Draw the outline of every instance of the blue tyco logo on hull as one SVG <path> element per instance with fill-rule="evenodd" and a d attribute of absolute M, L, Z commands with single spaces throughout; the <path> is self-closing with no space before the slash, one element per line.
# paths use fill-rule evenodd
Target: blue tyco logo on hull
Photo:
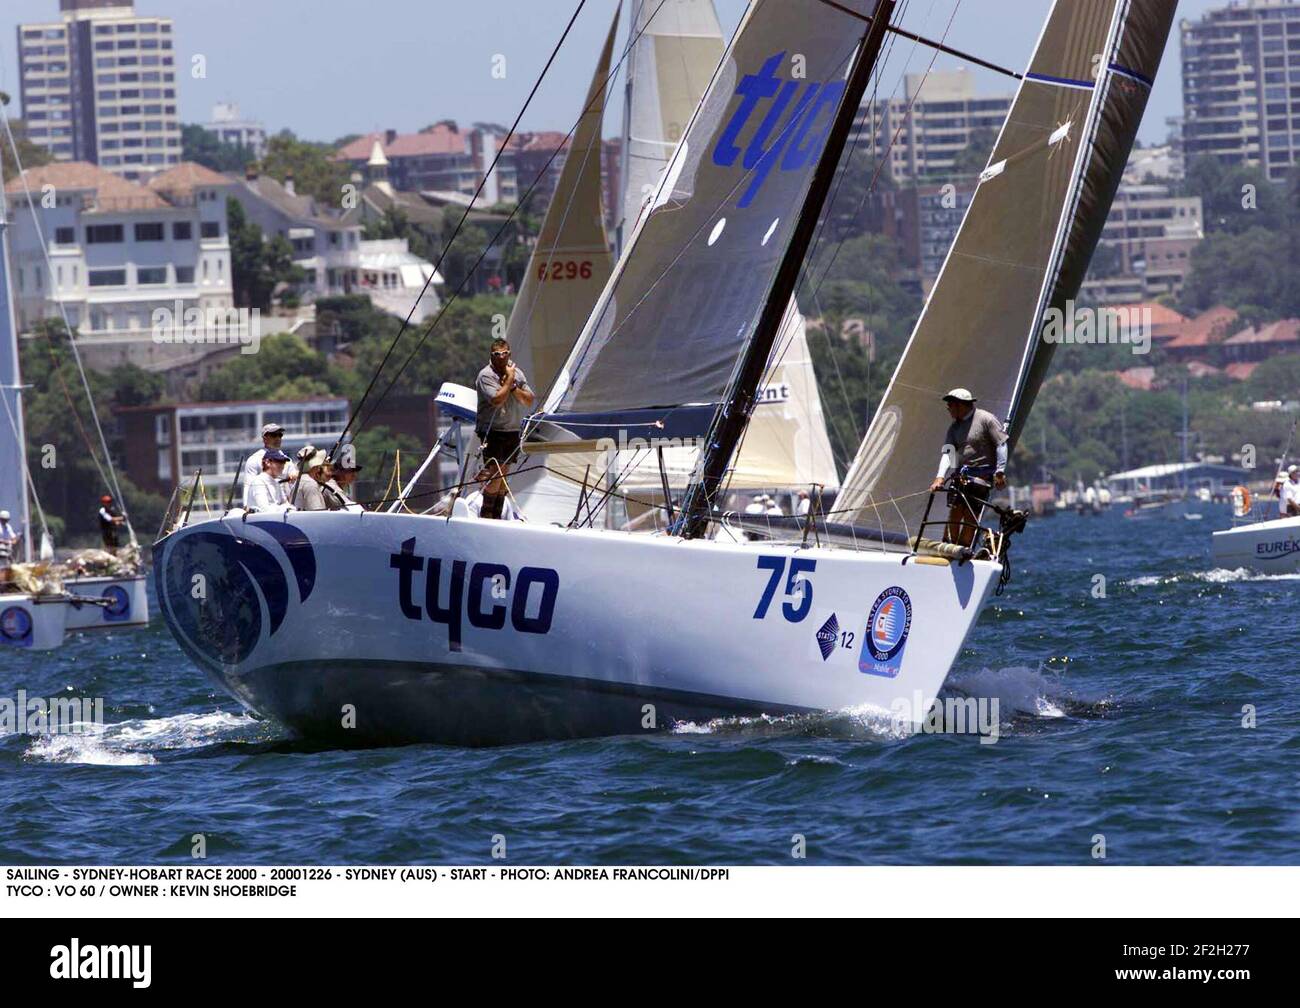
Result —
<path fill-rule="evenodd" d="M 559 585 L 559 573 L 549 568 L 523 567 L 515 574 L 506 566 L 493 563 L 475 563 L 459 560 L 448 562 L 446 599 L 443 603 L 444 561 L 439 558 L 426 558 L 414 555 L 415 538 L 403 541 L 400 553 L 390 554 L 390 567 L 398 571 L 398 603 L 403 615 L 410 620 L 428 619 L 448 626 L 449 649 L 454 652 L 462 651 L 463 621 L 478 629 L 503 630 L 508 617 L 514 630 L 521 633 L 547 634 L 551 627 Z M 414 574 L 424 571 L 425 575 L 424 607 L 417 605 L 413 598 Z"/>
<path fill-rule="evenodd" d="M 732 167 L 743 156 L 743 166 L 753 177 L 741 196 L 738 205 L 742 209 L 753 203 L 773 169 L 779 164 L 781 172 L 797 171 L 815 162 L 827 142 L 837 108 L 846 88 L 844 80 L 829 83 L 782 79 L 777 71 L 787 60 L 787 52 L 779 52 L 768 58 L 758 73 L 743 76 L 734 93 L 742 99 L 714 148 L 712 159 L 717 166 Z M 758 126 L 742 151 L 740 135 L 759 108 L 767 106 Z"/>

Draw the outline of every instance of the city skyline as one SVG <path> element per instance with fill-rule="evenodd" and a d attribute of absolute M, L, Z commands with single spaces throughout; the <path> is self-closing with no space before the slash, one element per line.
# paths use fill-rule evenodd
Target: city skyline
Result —
<path fill-rule="evenodd" d="M 174 18 L 176 25 L 178 93 L 181 122 L 206 123 L 216 102 L 238 103 L 245 118 L 263 121 L 271 134 L 287 128 L 303 139 L 331 142 L 342 136 L 391 128 L 410 133 L 441 119 L 511 123 L 576 5 L 495 0 L 491 8 L 504 16 L 487 18 L 475 7 L 454 46 L 434 34 L 457 6 L 450 0 L 373 0 L 370 16 L 336 23 L 292 0 L 226 0 L 218 6 L 195 0 L 138 0 L 137 13 Z M 901 23 L 911 30 L 937 38 L 999 64 L 1018 70 L 1027 60 L 1051 0 L 1013 0 L 1015 15 L 990 22 L 980 4 L 945 2 L 899 6 Z M 617 6 L 616 0 L 589 0 L 521 125 L 522 130 L 568 129 L 589 80 L 595 54 Z M 57 0 L 8 0 L 6 26 L 0 38 L 0 85 L 20 108 L 15 25 L 59 20 Z M 1139 138 L 1146 145 L 1161 143 L 1167 134 L 1166 119 L 1182 114 L 1179 45 L 1172 37 Z M 882 92 L 902 94 L 902 74 L 926 71 L 932 53 L 899 38 L 881 73 Z M 980 93 L 995 94 L 1013 91 L 1014 82 L 994 72 L 974 68 Z M 733 31 L 746 5 L 744 0 L 715 0 L 725 33 Z M 1180 18 L 1194 18 L 1223 3 L 1212 0 L 1182 0 Z M 606 135 L 616 134 L 621 115 L 620 86 L 616 86 L 605 128 Z M 939 53 L 934 70 L 953 69 L 964 62 Z M 497 56 L 505 56 L 505 78 L 492 74 Z M 192 74 L 196 55 L 204 58 L 203 77 Z M 250 22 L 263 29 L 249 34 Z"/>

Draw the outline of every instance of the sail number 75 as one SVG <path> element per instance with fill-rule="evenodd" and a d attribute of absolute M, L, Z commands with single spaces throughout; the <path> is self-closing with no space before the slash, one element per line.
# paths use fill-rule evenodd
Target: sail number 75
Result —
<path fill-rule="evenodd" d="M 784 594 L 787 600 L 782 603 L 783 616 L 790 622 L 799 622 L 806 618 L 811 609 L 813 597 L 813 586 L 811 580 L 805 576 L 815 571 L 816 560 L 801 558 L 790 558 L 787 572 L 787 558 L 780 556 L 758 557 L 757 568 L 771 573 L 754 613 L 754 619 L 765 619 L 785 574 Z"/>

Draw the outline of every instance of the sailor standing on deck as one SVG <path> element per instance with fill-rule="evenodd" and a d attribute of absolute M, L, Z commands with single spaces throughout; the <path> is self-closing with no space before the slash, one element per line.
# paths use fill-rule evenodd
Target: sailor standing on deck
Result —
<path fill-rule="evenodd" d="M 948 428 L 937 474 L 929 489 L 935 493 L 953 476 L 960 477 L 960 485 L 948 494 L 949 514 L 947 541 L 969 547 L 974 541 L 977 523 L 991 492 L 989 480 L 1000 490 L 1006 486 L 1005 471 L 1008 459 L 1008 436 L 999 420 L 992 414 L 976 407 L 976 399 L 968 389 L 955 388 L 943 397 L 953 422 Z"/>
<path fill-rule="evenodd" d="M 285 431 L 283 425 L 272 422 L 266 424 L 262 429 L 263 447 L 252 453 L 245 461 L 241 475 L 246 486 L 263 473 L 263 457 L 266 452 L 272 450 L 281 451 Z M 286 464 L 283 475 L 284 479 L 291 481 L 297 478 L 298 470 L 291 461 Z"/>
<path fill-rule="evenodd" d="M 1292 464 L 1287 470 L 1287 477 L 1281 486 L 1279 494 L 1279 517 L 1286 517 L 1300 515 L 1300 468 Z"/>
<path fill-rule="evenodd" d="M 118 547 L 117 528 L 125 523 L 125 518 L 116 507 L 112 495 L 105 494 L 100 497 L 101 506 L 98 511 L 97 515 L 101 533 L 103 548 L 108 551 L 115 552 Z"/>
<path fill-rule="evenodd" d="M 482 518 L 500 519 L 507 492 L 505 477 L 519 450 L 524 409 L 533 406 L 535 396 L 524 374 L 511 359 L 510 346 L 506 340 L 498 338 L 491 345 L 489 364 L 480 371 L 477 377 L 478 406 L 476 432 L 481 441 L 483 466 L 491 478 L 483 490 Z"/>
<path fill-rule="evenodd" d="M 19 540 L 19 535 L 10 522 L 11 516 L 9 510 L 0 510 L 0 569 L 8 567 L 16 554 Z"/>

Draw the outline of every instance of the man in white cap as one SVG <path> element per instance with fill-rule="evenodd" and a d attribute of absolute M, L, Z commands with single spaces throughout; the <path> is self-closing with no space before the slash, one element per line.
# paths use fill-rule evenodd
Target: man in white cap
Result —
<path fill-rule="evenodd" d="M 331 510 L 325 498 L 324 486 L 331 478 L 326 452 L 322 450 L 317 450 L 303 462 L 304 473 L 297 486 L 291 493 L 289 500 L 292 506 L 300 510 Z"/>
<path fill-rule="evenodd" d="M 245 461 L 242 472 L 242 479 L 245 485 L 263 473 L 263 455 L 269 450 L 281 451 L 285 431 L 283 426 L 274 422 L 268 422 L 262 429 L 262 437 L 263 447 L 253 452 Z M 298 471 L 291 460 L 286 465 L 282 478 L 288 482 L 297 478 Z"/>
<path fill-rule="evenodd" d="M 0 569 L 8 567 L 16 553 L 19 536 L 17 532 L 10 523 L 11 516 L 9 510 L 0 510 Z"/>
<path fill-rule="evenodd" d="M 952 421 L 947 431 L 936 476 L 931 485 L 931 492 L 940 490 L 951 477 L 959 475 L 962 484 L 948 493 L 949 514 L 947 541 L 969 547 L 974 541 L 978 521 L 991 492 L 990 482 L 1000 490 L 1006 486 L 1005 473 L 1008 460 L 1008 436 L 999 420 L 992 414 L 976 407 L 976 398 L 966 388 L 955 388 L 943 397 Z"/>
<path fill-rule="evenodd" d="M 1287 478 L 1282 482 L 1279 493 L 1279 517 L 1286 517 L 1300 515 L 1300 468 L 1295 465 L 1290 465 L 1286 473 Z"/>

